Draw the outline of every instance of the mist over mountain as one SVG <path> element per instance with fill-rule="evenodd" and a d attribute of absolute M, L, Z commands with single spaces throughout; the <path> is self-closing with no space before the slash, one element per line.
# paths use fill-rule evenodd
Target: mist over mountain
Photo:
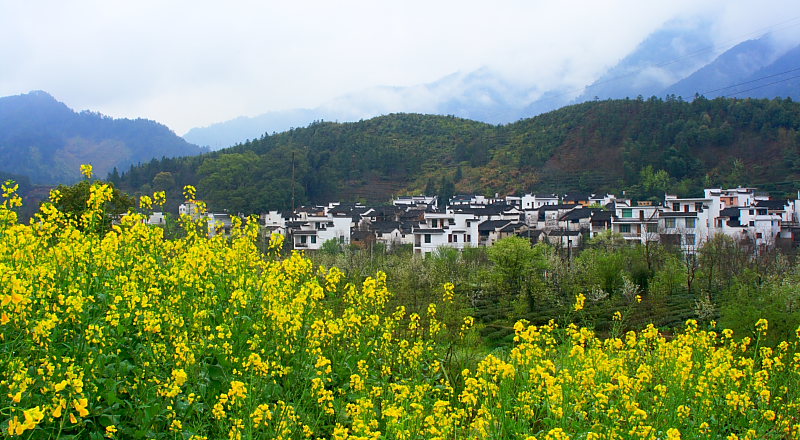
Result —
<path fill-rule="evenodd" d="M 666 88 L 664 93 L 690 98 L 697 94 L 709 97 L 724 95 L 728 91 L 735 91 L 726 87 L 745 81 L 757 72 L 770 66 L 780 54 L 776 53 L 776 49 L 768 37 L 763 37 L 756 40 L 749 40 L 738 44 L 695 72 Z"/>
<path fill-rule="evenodd" d="M 406 112 L 448 115 L 494 124 L 505 124 L 557 109 L 566 105 L 598 99 L 611 99 L 675 95 L 691 100 L 696 94 L 738 84 L 743 86 L 710 93 L 708 97 L 725 96 L 737 91 L 736 97 L 798 97 L 799 80 L 789 78 L 792 73 L 776 76 L 781 72 L 800 67 L 800 48 L 778 43 L 768 35 L 757 39 L 723 45 L 714 42 L 708 22 L 680 23 L 673 22 L 652 33 L 632 51 L 593 82 L 582 89 L 560 86 L 544 89 L 504 78 L 503 74 L 486 67 L 470 72 L 457 72 L 430 83 L 407 87 L 377 87 L 346 95 L 313 109 L 272 112 L 253 117 L 243 117 L 191 130 L 183 137 L 191 142 L 219 149 L 272 133 L 305 126 L 313 121 L 356 121 L 394 112 Z"/>
<path fill-rule="evenodd" d="M 25 94 L 0 98 L 0 173 L 11 173 L 28 177 L 33 184 L 50 184 L 71 183 L 80 179 L 79 165 L 87 163 L 93 164 L 96 176 L 104 177 L 116 167 L 120 172 L 137 163 L 150 161 L 154 158 L 196 155 L 207 151 L 182 139 L 165 126 L 154 121 L 142 119 L 115 119 L 90 111 L 76 112 L 44 91 L 35 91 Z"/>
<path fill-rule="evenodd" d="M 269 112 L 253 117 L 242 117 L 200 128 L 193 128 L 183 136 L 187 141 L 217 149 L 237 144 L 250 139 L 258 139 L 264 135 L 305 126 L 314 121 L 326 121 L 345 122 L 366 119 L 379 115 L 396 112 L 453 115 L 467 119 L 496 124 L 517 120 L 526 112 L 522 110 L 531 102 L 531 95 L 535 96 L 537 91 L 529 89 L 522 89 L 486 67 L 469 73 L 454 73 L 431 83 L 408 87 L 376 87 L 339 97 L 317 108 Z"/>
<path fill-rule="evenodd" d="M 601 99 L 613 99 L 657 96 L 662 97 L 665 89 L 701 68 L 715 58 L 714 45 L 709 28 L 703 23 L 697 23 L 692 26 L 668 27 L 655 32 L 638 45 L 636 49 L 584 90 L 582 94 L 575 99 L 575 103 L 591 100 L 597 97 Z"/>

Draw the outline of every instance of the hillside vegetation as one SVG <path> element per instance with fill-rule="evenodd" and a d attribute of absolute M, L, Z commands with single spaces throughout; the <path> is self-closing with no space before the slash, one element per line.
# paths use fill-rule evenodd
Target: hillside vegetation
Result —
<path fill-rule="evenodd" d="M 211 209 L 228 209 L 234 212 L 250 213 L 273 209 L 288 209 L 291 205 L 293 168 L 296 204 L 334 200 L 387 201 L 393 194 L 431 192 L 446 196 L 453 192 L 500 193 L 583 190 L 599 191 L 626 191 L 634 197 L 661 197 L 666 189 L 688 196 L 699 193 L 704 186 L 751 185 L 779 193 L 793 191 L 800 172 L 800 105 L 788 99 L 763 100 L 707 99 L 700 97 L 690 102 L 674 99 L 634 99 L 587 102 L 500 127 L 453 117 L 410 114 L 392 114 L 354 123 L 316 122 L 308 126 L 257 139 L 217 152 L 189 158 L 155 160 L 129 170 L 113 181 L 132 193 L 165 190 L 176 201 L 184 184 L 196 184 Z"/>

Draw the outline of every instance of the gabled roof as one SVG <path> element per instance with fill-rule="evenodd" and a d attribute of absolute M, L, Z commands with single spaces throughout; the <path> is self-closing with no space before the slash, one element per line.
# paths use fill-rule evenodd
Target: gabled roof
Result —
<path fill-rule="evenodd" d="M 527 227 L 527 225 L 523 223 L 520 223 L 516 222 L 514 223 L 510 223 L 502 228 L 501 227 L 500 232 L 514 232 L 520 229 Z"/>
<path fill-rule="evenodd" d="M 511 220 L 487 220 L 478 224 L 478 228 L 479 232 L 488 232 L 495 231 L 499 229 L 504 227 L 510 223 L 511 223 Z"/>
<path fill-rule="evenodd" d="M 463 214 L 470 214 L 478 216 L 486 216 L 499 215 L 513 211 L 518 211 L 518 208 L 510 205 L 498 204 L 489 205 L 478 207 L 454 207 L 453 212 Z"/>
<path fill-rule="evenodd" d="M 564 195 L 563 200 L 565 202 L 570 202 L 587 201 L 590 199 L 591 195 L 587 193 L 571 192 Z"/>
<path fill-rule="evenodd" d="M 474 195 L 460 194 L 459 195 L 455 195 L 450 198 L 451 201 L 462 202 L 467 202 L 472 200 L 476 198 L 476 196 Z"/>
<path fill-rule="evenodd" d="M 422 217 L 425 211 L 424 210 L 416 209 L 410 209 L 408 210 L 403 211 L 398 215 L 402 219 L 414 219 Z"/>
<path fill-rule="evenodd" d="M 377 232 L 385 233 L 389 233 L 395 230 L 401 230 L 401 223 L 394 221 L 385 221 L 383 222 L 375 222 L 370 225 L 370 229 L 371 229 Z"/>
<path fill-rule="evenodd" d="M 610 221 L 612 217 L 613 212 L 611 211 L 601 210 L 593 210 L 591 216 L 591 222 L 597 222 Z"/>
<path fill-rule="evenodd" d="M 351 232 L 351 241 L 362 241 L 370 238 L 374 238 L 374 231 L 369 231 L 355 230 Z"/>
<path fill-rule="evenodd" d="M 402 233 L 411 233 L 413 230 L 416 224 L 415 222 L 410 222 L 402 221 L 404 222 L 400 222 L 400 229 Z"/>
<path fill-rule="evenodd" d="M 787 202 L 782 200 L 758 200 L 755 204 L 756 207 L 762 208 L 766 208 L 770 210 L 781 210 L 785 209 Z"/>
<path fill-rule="evenodd" d="M 304 212 L 308 214 L 319 215 L 324 215 L 324 207 L 318 206 L 301 206 L 297 208 L 296 209 L 296 213 L 300 213 Z"/>
<path fill-rule="evenodd" d="M 393 205 L 387 206 L 379 206 L 372 208 L 372 212 L 368 214 L 371 216 L 378 216 L 383 215 L 381 216 L 391 215 L 393 216 L 402 211 L 402 209 L 398 207 Z"/>
<path fill-rule="evenodd" d="M 561 216 L 559 220 L 563 221 L 576 220 L 587 218 L 591 218 L 593 210 L 592 208 L 580 208 L 578 209 L 574 209 L 568 212 Z"/>
<path fill-rule="evenodd" d="M 738 207 L 730 207 L 724 209 L 720 211 L 720 217 L 739 217 L 740 215 L 740 208 Z"/>
<path fill-rule="evenodd" d="M 329 209 L 328 213 L 332 215 L 347 216 L 351 216 L 360 215 L 368 212 L 371 208 L 362 205 L 352 204 L 339 204 Z"/>

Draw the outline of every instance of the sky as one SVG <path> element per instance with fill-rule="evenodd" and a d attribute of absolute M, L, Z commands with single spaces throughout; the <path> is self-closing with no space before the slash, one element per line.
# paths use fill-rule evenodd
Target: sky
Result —
<path fill-rule="evenodd" d="M 792 36 L 800 34 L 800 6 L 796 0 L 545 0 L 473 1 L 469 0 L 337 1 L 230 1 L 0 0 L 0 97 L 42 89 L 74 109 L 98 111 L 111 117 L 146 118 L 163 123 L 180 135 L 193 128 L 244 116 L 253 116 L 270 111 L 316 107 L 344 95 L 379 86 L 405 87 L 433 82 L 445 76 L 488 68 L 510 82 L 541 89 L 585 86 L 604 73 L 658 28 L 669 22 L 699 20 L 710 23 L 715 42 L 721 47 L 774 30 Z"/>

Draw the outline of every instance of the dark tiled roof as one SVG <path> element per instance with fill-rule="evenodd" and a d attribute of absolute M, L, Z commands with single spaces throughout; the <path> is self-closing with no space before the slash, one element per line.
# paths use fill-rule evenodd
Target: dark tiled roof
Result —
<path fill-rule="evenodd" d="M 460 202 L 466 202 L 470 201 L 475 198 L 475 195 L 465 195 L 461 194 L 463 195 L 455 195 L 450 199 L 451 201 Z"/>
<path fill-rule="evenodd" d="M 501 232 L 513 232 L 528 226 L 523 223 L 509 223 L 509 224 L 503 227 L 500 231 Z"/>
<path fill-rule="evenodd" d="M 349 204 L 340 204 L 333 207 L 328 210 L 329 213 L 335 215 L 345 215 L 362 214 L 368 211 L 370 208 L 361 205 Z"/>
<path fill-rule="evenodd" d="M 383 233 L 387 233 L 391 232 L 395 230 L 401 230 L 401 223 L 393 221 L 387 221 L 385 222 L 375 222 L 371 224 L 370 228 L 375 231 Z"/>
<path fill-rule="evenodd" d="M 407 210 L 409 211 L 402 212 L 399 217 L 402 219 L 414 219 L 421 218 L 423 214 L 423 212 L 419 210 Z"/>
<path fill-rule="evenodd" d="M 508 220 L 487 220 L 482 222 L 478 226 L 478 230 L 481 232 L 488 232 L 497 230 L 507 225 L 512 221 Z"/>
<path fill-rule="evenodd" d="M 578 209 L 574 209 L 564 214 L 559 220 L 565 221 L 572 220 L 577 220 L 587 218 L 591 218 L 593 210 L 590 208 L 580 208 Z"/>
<path fill-rule="evenodd" d="M 374 238 L 375 234 L 371 231 L 364 231 L 356 230 L 351 232 L 351 241 L 363 241 L 370 238 Z"/>
<path fill-rule="evenodd" d="M 755 203 L 755 207 L 766 208 L 772 210 L 783 210 L 787 204 L 786 201 L 780 200 L 760 200 Z"/>
<path fill-rule="evenodd" d="M 517 208 L 513 206 L 507 205 L 488 205 L 480 207 L 458 207 L 454 208 L 454 213 L 468 214 L 472 214 L 478 216 L 484 216 L 499 215 L 512 210 L 516 210 Z"/>
<path fill-rule="evenodd" d="M 376 216 L 383 215 L 383 216 L 390 215 L 395 215 L 403 210 L 395 206 L 379 206 L 374 208 L 373 209 L 372 216 Z"/>
<path fill-rule="evenodd" d="M 740 209 L 737 207 L 730 207 L 724 209 L 720 211 L 720 217 L 739 217 L 740 215 Z"/>
<path fill-rule="evenodd" d="M 563 199 L 565 202 L 582 201 L 588 201 L 591 196 L 591 195 L 583 193 L 578 193 L 574 192 L 572 193 L 568 193 L 564 195 Z"/>
<path fill-rule="evenodd" d="M 411 233 L 416 224 L 415 222 L 400 222 L 400 226 L 401 232 L 406 233 Z"/>
<path fill-rule="evenodd" d="M 591 218 L 593 222 L 597 221 L 598 222 L 606 221 L 610 221 L 612 216 L 612 211 L 600 210 L 596 210 L 592 212 Z"/>

